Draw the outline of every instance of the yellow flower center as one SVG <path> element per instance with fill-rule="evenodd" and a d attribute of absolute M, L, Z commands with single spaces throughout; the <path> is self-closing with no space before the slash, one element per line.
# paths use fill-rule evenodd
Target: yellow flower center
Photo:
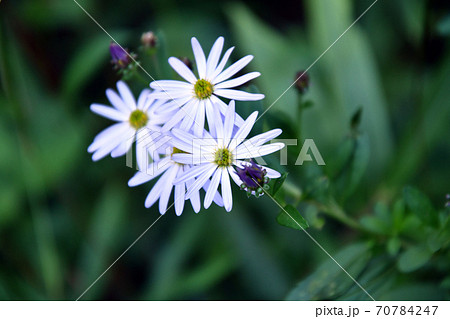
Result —
<path fill-rule="evenodd" d="M 197 97 L 202 100 L 204 99 L 208 99 L 212 94 L 214 90 L 213 86 L 210 82 L 203 79 L 199 79 L 195 84 L 194 87 L 194 91 Z"/>
<path fill-rule="evenodd" d="M 219 166 L 222 167 L 226 167 L 231 166 L 231 165 L 233 161 L 233 156 L 231 152 L 228 149 L 224 148 L 222 149 L 218 149 L 215 154 L 215 158 L 214 162 Z"/>
<path fill-rule="evenodd" d="M 132 112 L 129 119 L 130 125 L 136 129 L 139 129 L 143 127 L 147 124 L 148 120 L 148 115 L 144 112 L 140 110 L 136 110 Z"/>

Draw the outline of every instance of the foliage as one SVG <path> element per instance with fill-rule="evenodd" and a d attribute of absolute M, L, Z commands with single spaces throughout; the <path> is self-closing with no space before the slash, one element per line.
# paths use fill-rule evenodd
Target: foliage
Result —
<path fill-rule="evenodd" d="M 446 204 L 450 175 L 449 106 L 450 64 L 448 5 L 417 0 L 380 1 L 309 69 L 310 86 L 302 96 L 293 88 L 277 99 L 292 83 L 297 72 L 305 69 L 371 4 L 367 1 L 333 1 L 319 0 L 291 1 L 292 11 L 273 3 L 262 6 L 259 1 L 221 1 L 219 5 L 204 6 L 204 1 L 162 0 L 138 3 L 83 0 L 78 2 L 121 44 L 137 53 L 144 68 L 157 79 L 175 76 L 166 63 L 168 56 L 186 56 L 192 60 L 189 39 L 195 34 L 207 49 L 220 34 L 225 36 L 227 46 L 236 46 L 231 59 L 248 54 L 256 56 L 250 67 L 263 75 L 245 90 L 265 93 L 263 102 L 236 103 L 238 112 L 245 117 L 254 110 L 269 110 L 255 125 L 256 134 L 268 128 L 282 127 L 285 139 L 300 138 L 299 144 L 287 147 L 287 166 L 281 165 L 276 156 L 267 159 L 271 167 L 289 174 L 271 182 L 270 196 L 250 199 L 236 187 L 233 191 L 234 207 L 231 214 L 217 208 L 196 214 L 188 209 L 179 218 L 170 210 L 84 295 L 82 299 L 208 299 L 369 300 L 364 291 L 300 229 L 269 197 L 274 197 L 320 243 L 376 300 L 450 299 L 450 210 Z M 121 161 L 107 158 L 94 164 L 86 150 L 95 134 L 109 124 L 89 112 L 90 102 L 106 103 L 103 91 L 119 80 L 109 61 L 108 48 L 111 39 L 73 2 L 28 0 L 0 2 L 0 228 L 0 300 L 75 299 L 160 216 L 156 208 L 144 209 L 147 188 L 141 187 L 132 192 L 125 183 L 134 172 Z M 325 167 L 309 161 L 300 166 L 294 165 L 305 138 L 312 138 L 326 162 Z M 156 50 L 147 57 L 139 49 L 140 34 L 153 29 L 159 40 Z M 136 93 L 152 80 L 142 72 L 143 84 L 136 77 L 132 83 Z M 298 230 L 277 226 L 276 219 L 282 224 Z"/>

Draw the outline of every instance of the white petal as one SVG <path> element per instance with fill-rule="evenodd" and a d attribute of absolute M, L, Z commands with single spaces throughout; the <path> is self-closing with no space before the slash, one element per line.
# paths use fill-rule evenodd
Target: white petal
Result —
<path fill-rule="evenodd" d="M 214 203 L 220 207 L 223 207 L 223 201 L 221 196 L 219 192 L 217 190 L 216 192 L 213 199 Z M 205 193 L 208 189 L 210 184 L 210 180 L 208 178 L 204 184 L 203 188 L 205 191 Z"/>
<path fill-rule="evenodd" d="M 281 134 L 283 130 L 279 129 L 274 129 L 269 131 L 255 136 L 248 140 L 243 143 L 244 144 L 248 143 L 253 146 L 259 146 L 275 138 Z"/>
<path fill-rule="evenodd" d="M 231 144 L 235 146 L 236 146 L 240 144 L 248 135 L 253 127 L 255 121 L 258 114 L 257 110 L 248 117 L 236 133 L 233 138 L 235 142 Z M 235 147 L 230 147 L 230 151 L 234 151 Z"/>
<path fill-rule="evenodd" d="M 169 176 L 169 172 L 167 170 L 163 175 L 155 184 L 149 193 L 146 199 L 145 203 L 145 207 L 148 208 L 152 206 L 158 199 L 159 198 L 164 187 Z"/>
<path fill-rule="evenodd" d="M 209 78 L 213 83 L 215 79 L 220 73 L 221 73 L 225 66 L 231 54 L 234 49 L 234 47 L 230 47 L 225 53 L 221 61 L 217 67 L 214 71 L 209 77 Z M 217 83 L 216 81 L 215 83 Z"/>
<path fill-rule="evenodd" d="M 191 204 L 193 208 L 195 213 L 197 213 L 199 212 L 201 208 L 200 195 L 198 191 L 197 192 L 193 192 L 193 193 L 190 198 Z M 186 181 L 186 189 L 188 189 L 191 187 L 195 180 L 193 179 Z M 185 193 L 183 194 L 183 198 L 184 200 Z"/>
<path fill-rule="evenodd" d="M 140 185 L 150 181 L 161 174 L 165 171 L 170 167 L 171 167 L 170 162 L 170 158 L 165 158 L 157 162 L 154 162 L 148 165 L 148 166 L 145 170 L 139 171 L 128 181 L 128 187 L 132 187 Z"/>
<path fill-rule="evenodd" d="M 246 66 L 253 58 L 253 56 L 249 55 L 242 58 L 230 66 L 225 70 L 222 72 L 214 79 L 213 84 L 216 84 L 226 80 L 238 72 Z"/>
<path fill-rule="evenodd" d="M 113 139 L 104 144 L 98 149 L 93 153 L 92 158 L 93 161 L 97 161 L 103 158 L 104 157 L 117 147 L 123 140 L 119 139 Z"/>
<path fill-rule="evenodd" d="M 201 79 L 205 79 L 206 73 L 206 59 L 202 48 L 200 44 L 197 39 L 194 36 L 191 40 L 191 42 L 195 58 L 199 76 Z"/>
<path fill-rule="evenodd" d="M 217 191 L 219 183 L 221 179 L 222 171 L 222 169 L 217 169 L 214 173 L 212 177 L 211 182 L 206 193 L 204 201 L 204 205 L 205 209 L 209 208 L 213 200 L 214 195 Z"/>
<path fill-rule="evenodd" d="M 242 184 L 243 183 L 237 174 L 237 173 L 234 167 L 228 167 L 228 172 L 229 174 L 232 178 L 236 185 L 240 187 Z"/>
<path fill-rule="evenodd" d="M 88 148 L 88 152 L 92 153 L 93 152 L 99 148 L 102 144 L 106 143 L 110 140 L 112 140 L 116 139 L 116 137 L 121 135 L 126 132 L 131 127 L 126 123 L 119 123 L 112 125 L 102 131 L 95 137 L 93 142 Z"/>
<path fill-rule="evenodd" d="M 171 57 L 168 61 L 169 63 L 172 67 L 178 74 L 189 82 L 193 84 L 195 84 L 197 80 L 195 76 L 191 70 L 181 61 L 175 57 Z"/>
<path fill-rule="evenodd" d="M 219 83 L 215 85 L 214 86 L 215 89 L 223 89 L 235 87 L 239 86 L 261 75 L 259 72 L 253 72 L 246 74 L 234 79 Z"/>
<path fill-rule="evenodd" d="M 277 171 L 268 167 L 262 166 L 262 168 L 266 170 L 267 174 L 265 175 L 270 178 L 277 178 L 281 177 L 281 174 Z"/>
<path fill-rule="evenodd" d="M 121 112 L 114 108 L 103 105 L 97 104 L 92 104 L 90 107 L 91 111 L 106 118 L 116 121 L 127 121 L 129 115 Z"/>
<path fill-rule="evenodd" d="M 217 165 L 213 164 L 205 164 L 206 167 L 207 165 L 207 170 L 205 171 L 197 178 L 188 191 L 186 195 L 186 199 L 189 199 L 192 194 L 202 188 L 204 184 L 211 176 L 217 168 Z"/>
<path fill-rule="evenodd" d="M 182 120 L 186 113 L 186 110 L 183 109 L 189 105 L 185 105 L 163 126 L 161 130 L 162 132 L 166 132 L 173 128 L 176 125 Z"/>
<path fill-rule="evenodd" d="M 114 107 L 118 110 L 125 113 L 128 113 L 133 110 L 132 108 L 127 105 L 115 91 L 111 89 L 107 89 L 106 92 L 106 94 L 109 100 Z"/>
<path fill-rule="evenodd" d="M 220 111 L 218 108 L 214 108 L 214 115 L 215 117 L 214 124 L 216 128 L 216 132 L 217 140 L 219 147 L 223 147 L 224 130 L 224 126 Z"/>
<path fill-rule="evenodd" d="M 235 120 L 235 103 L 233 99 L 229 104 L 227 111 L 225 115 L 224 126 L 223 131 L 224 129 L 223 136 L 223 142 L 225 146 L 228 146 L 231 138 L 232 136 Z"/>
<path fill-rule="evenodd" d="M 122 143 L 117 146 L 111 153 L 111 157 L 116 158 L 122 156 L 127 153 L 130 149 L 135 139 L 134 137 L 135 137 L 136 132 L 132 128 L 128 128 L 130 129 L 124 134 L 130 136 L 130 138 L 125 139 Z"/>
<path fill-rule="evenodd" d="M 154 81 L 150 83 L 150 87 L 154 89 L 159 91 L 163 91 L 169 89 L 191 89 L 192 91 L 193 87 L 192 84 L 181 81 L 175 80 L 157 80 L 159 81 Z"/>
<path fill-rule="evenodd" d="M 204 101 L 200 101 L 198 105 L 196 107 L 196 115 L 193 127 L 194 133 L 199 138 L 203 137 L 203 134 L 205 122 L 205 105 Z"/>
<path fill-rule="evenodd" d="M 180 129 L 186 131 L 186 132 L 190 130 L 194 122 L 196 116 L 198 104 L 199 104 L 199 100 L 191 100 L 193 101 L 187 103 L 185 108 L 181 109 L 184 110 L 185 114 L 184 118 L 180 125 Z"/>
<path fill-rule="evenodd" d="M 175 185 L 174 199 L 176 216 L 180 216 L 182 214 L 184 206 L 185 198 L 185 183 L 182 183 Z"/>
<path fill-rule="evenodd" d="M 210 77 L 214 72 L 216 68 L 222 51 L 224 42 L 224 38 L 223 37 L 219 37 L 215 42 L 210 52 L 207 60 L 206 75 L 206 79 L 210 79 Z"/>
<path fill-rule="evenodd" d="M 195 166 L 188 169 L 184 171 L 182 175 L 175 179 L 174 184 L 177 184 L 189 181 L 199 176 L 209 169 L 214 166 L 214 167 L 217 165 L 213 164 L 202 164 L 204 165 Z"/>
<path fill-rule="evenodd" d="M 159 201 L 159 208 L 160 214 L 164 214 L 167 210 L 168 203 L 173 186 L 173 181 L 175 178 L 178 171 L 179 167 L 178 165 L 173 165 L 167 172 L 168 176 L 163 189 L 162 188 L 161 195 Z"/>
<path fill-rule="evenodd" d="M 283 143 L 271 143 L 273 144 L 269 144 L 261 146 L 250 147 L 247 149 L 245 148 L 241 145 L 236 148 L 235 157 L 237 159 L 247 159 L 259 157 L 270 154 L 279 150 L 283 148 L 286 145 Z"/>
<path fill-rule="evenodd" d="M 231 211 L 233 203 L 231 187 L 230 182 L 229 174 L 227 170 L 228 169 L 223 168 L 222 171 L 221 188 L 222 192 L 222 196 L 225 208 L 228 212 Z"/>
<path fill-rule="evenodd" d="M 214 94 L 218 95 L 225 98 L 237 100 L 242 101 L 254 101 L 264 99 L 264 94 L 249 93 L 247 92 L 237 90 L 227 89 L 218 89 L 214 91 Z"/>
<path fill-rule="evenodd" d="M 154 144 L 152 136 L 150 131 L 145 129 L 141 129 L 137 131 L 136 140 L 136 159 L 138 167 L 139 170 L 143 171 L 147 168 L 149 160 L 149 155 L 148 150 L 151 149 L 153 144 Z"/>
<path fill-rule="evenodd" d="M 211 101 L 209 100 L 207 100 L 203 103 L 205 103 L 205 108 L 208 125 L 209 131 L 211 136 L 215 138 L 216 137 L 217 137 L 215 122 L 214 107 Z"/>
<path fill-rule="evenodd" d="M 123 81 L 119 81 L 118 83 L 117 81 L 117 87 L 122 98 L 122 99 L 129 108 L 133 110 L 136 109 L 136 102 L 134 97 L 128 86 Z"/>
<path fill-rule="evenodd" d="M 149 96 L 151 92 L 150 89 L 146 89 L 142 90 L 138 98 L 137 104 L 137 108 L 141 110 L 145 109 L 143 108 L 148 108 Z"/>
<path fill-rule="evenodd" d="M 156 91 L 152 93 L 152 97 L 156 99 L 171 100 L 183 98 L 185 98 L 189 96 L 193 96 L 190 89 L 173 89 L 169 88 L 162 91 Z"/>
<path fill-rule="evenodd" d="M 211 163 L 214 159 L 214 155 L 210 153 L 196 155 L 179 153 L 177 154 L 173 154 L 172 156 L 172 160 L 177 163 L 185 164 L 190 165 L 197 165 L 207 163 Z"/>

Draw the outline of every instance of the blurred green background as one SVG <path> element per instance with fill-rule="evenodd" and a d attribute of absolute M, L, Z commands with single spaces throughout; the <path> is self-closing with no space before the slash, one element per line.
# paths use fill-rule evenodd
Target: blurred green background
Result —
<path fill-rule="evenodd" d="M 313 164 L 293 166 L 299 149 L 289 146 L 289 165 L 279 168 L 290 173 L 280 197 L 298 207 L 311 225 L 308 231 L 358 280 L 375 299 L 450 299 L 449 208 L 445 209 L 446 194 L 450 192 L 450 13 L 448 1 L 381 0 L 310 69 L 311 87 L 304 97 L 315 104 L 300 114 L 296 91 L 292 88 L 268 111 L 255 135 L 262 129 L 282 127 L 282 138 L 297 138 L 301 127 L 302 138 L 313 138 L 327 165 L 323 168 Z M 157 208 L 145 209 L 144 204 L 150 185 L 130 189 L 126 183 L 135 171 L 125 165 L 125 159 L 106 158 L 94 164 L 86 150 L 97 133 L 111 123 L 89 112 L 91 102 L 106 103 L 105 90 L 119 79 L 111 66 L 108 48 L 110 38 L 71 0 L 3 0 L 0 4 L 0 300 L 74 300 L 159 216 Z M 369 300 L 367 296 L 301 231 L 285 228 L 274 222 L 279 209 L 268 197 L 249 199 L 235 186 L 233 212 L 213 208 L 195 215 L 188 204 L 181 218 L 170 211 L 83 296 L 83 300 L 277 300 L 284 299 L 319 300 Z M 292 82 L 297 71 L 305 69 L 370 5 L 372 0 L 236 1 L 131 1 L 77 0 L 120 44 L 136 52 L 142 32 L 153 30 L 162 38 L 158 56 L 193 56 L 189 38 L 196 35 L 207 52 L 218 35 L 224 35 L 227 47 L 237 46 L 231 57 L 234 61 L 248 53 L 256 56 L 246 69 L 263 73 L 254 83 L 267 98 L 261 103 L 237 103 L 237 110 L 242 116 L 257 108 L 267 108 Z M 349 126 L 350 119 L 360 107 L 362 111 L 360 125 Z M 277 166 L 276 156 L 270 159 Z"/>

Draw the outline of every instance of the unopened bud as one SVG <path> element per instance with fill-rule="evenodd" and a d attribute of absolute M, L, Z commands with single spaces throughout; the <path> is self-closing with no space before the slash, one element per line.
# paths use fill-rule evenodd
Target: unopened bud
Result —
<path fill-rule="evenodd" d="M 192 61 L 188 58 L 187 57 L 183 57 L 179 59 L 191 70 L 193 70 L 193 65 Z"/>
<path fill-rule="evenodd" d="M 157 44 L 158 39 L 154 32 L 150 31 L 142 34 L 141 39 L 141 43 L 144 47 L 145 48 L 155 48 Z"/>
<path fill-rule="evenodd" d="M 307 90 L 309 86 L 309 75 L 305 72 L 307 71 L 300 71 L 298 72 L 297 73 L 295 79 L 296 80 L 295 85 L 296 88 L 300 94 L 304 94 Z"/>
<path fill-rule="evenodd" d="M 267 190 L 269 186 L 266 184 L 269 182 L 269 178 L 266 175 L 267 173 L 265 169 L 258 165 L 252 160 L 248 164 L 243 164 L 244 168 L 236 167 L 237 174 L 243 183 L 241 185 L 241 189 L 246 190 L 248 195 L 254 195 L 257 197 L 261 196 L 264 192 L 264 190 Z"/>
<path fill-rule="evenodd" d="M 131 61 L 130 56 L 127 50 L 122 48 L 122 47 L 117 44 L 113 42 L 112 42 L 109 47 L 110 52 L 112 59 L 111 63 L 112 62 L 117 68 L 122 69 L 126 68 L 130 63 Z"/>

